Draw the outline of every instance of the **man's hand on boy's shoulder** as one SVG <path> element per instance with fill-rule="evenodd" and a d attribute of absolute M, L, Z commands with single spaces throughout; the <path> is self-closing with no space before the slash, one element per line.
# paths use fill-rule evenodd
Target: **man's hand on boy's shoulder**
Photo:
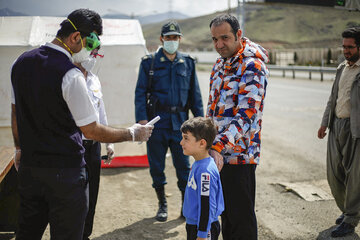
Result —
<path fill-rule="evenodd" d="M 224 163 L 223 158 L 223 156 L 218 152 L 212 149 L 210 149 L 209 152 L 210 155 L 214 160 L 217 166 L 219 172 L 220 172 L 222 168 Z"/>

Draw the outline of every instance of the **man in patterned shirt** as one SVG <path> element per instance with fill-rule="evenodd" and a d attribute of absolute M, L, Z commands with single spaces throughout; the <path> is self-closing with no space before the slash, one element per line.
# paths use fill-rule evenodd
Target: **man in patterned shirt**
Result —
<path fill-rule="evenodd" d="M 267 51 L 257 44 L 242 36 L 239 24 L 236 18 L 230 15 L 224 14 L 216 17 L 211 21 L 210 26 L 214 47 L 221 57 L 217 59 L 210 77 L 210 93 L 207 111 L 207 116 L 213 120 L 217 128 L 218 132 L 209 153 L 214 159 L 220 171 L 225 204 L 225 210 L 221 216 L 222 220 L 222 229 L 223 239 L 243 239 L 250 240 L 257 239 L 257 223 L 254 209 L 255 201 L 255 170 L 260 158 L 260 137 L 263 106 L 267 82 L 268 71 L 265 64 L 268 60 Z"/>

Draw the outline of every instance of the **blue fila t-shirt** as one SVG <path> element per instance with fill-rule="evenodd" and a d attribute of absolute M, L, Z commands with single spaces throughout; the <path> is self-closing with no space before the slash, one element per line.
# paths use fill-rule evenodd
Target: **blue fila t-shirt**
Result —
<path fill-rule="evenodd" d="M 212 157 L 211 157 L 196 161 L 195 161 L 190 172 L 185 192 L 183 211 L 187 224 L 197 225 L 198 231 L 197 237 L 206 238 L 211 227 L 212 222 L 218 221 L 218 216 L 224 211 L 224 203 L 220 175 L 216 165 Z"/>

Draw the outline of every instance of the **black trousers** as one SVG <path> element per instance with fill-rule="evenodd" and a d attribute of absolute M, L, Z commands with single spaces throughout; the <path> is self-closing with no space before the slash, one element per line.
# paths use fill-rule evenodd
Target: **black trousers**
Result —
<path fill-rule="evenodd" d="M 218 240 L 218 237 L 220 233 L 220 225 L 219 221 L 216 221 L 211 224 L 210 233 L 210 238 L 207 239 L 211 240 Z M 197 225 L 194 225 L 186 224 L 187 238 L 187 240 L 196 240 L 197 238 L 197 231 L 198 233 Z"/>
<path fill-rule="evenodd" d="M 224 197 L 225 209 L 221 216 L 222 224 L 222 234 L 224 240 L 257 240 L 257 222 L 254 209 L 255 203 L 255 189 L 256 185 L 255 180 L 255 175 L 256 165 L 249 164 L 241 165 L 233 165 L 225 164 L 220 173 Z"/>
<path fill-rule="evenodd" d="M 88 213 L 86 217 L 83 238 L 85 240 L 87 240 L 91 234 L 93 229 L 93 224 L 95 212 L 99 189 L 100 176 L 101 164 L 101 146 L 99 142 L 85 141 L 83 145 L 85 149 L 85 153 L 84 157 L 86 162 L 89 173 L 89 208 Z"/>
<path fill-rule="evenodd" d="M 20 207 L 19 214 L 19 227 L 16 236 L 16 240 L 40 240 L 48 223 L 50 223 L 50 234 L 52 240 L 66 239 L 69 240 L 78 240 L 82 238 L 85 218 L 88 210 L 88 190 L 87 173 L 85 168 L 40 168 L 20 166 L 18 174 L 19 180 Z"/>

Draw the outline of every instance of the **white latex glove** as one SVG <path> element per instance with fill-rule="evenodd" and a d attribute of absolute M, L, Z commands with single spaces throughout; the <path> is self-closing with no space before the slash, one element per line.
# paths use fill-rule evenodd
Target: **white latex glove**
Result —
<path fill-rule="evenodd" d="M 105 165 L 106 164 L 110 164 L 112 160 L 113 159 L 115 154 L 114 149 L 114 144 L 110 143 L 106 143 L 106 147 L 108 159 L 104 160 Z"/>
<path fill-rule="evenodd" d="M 14 165 L 16 170 L 18 171 L 20 163 L 21 154 L 21 150 L 20 149 L 16 149 L 15 151 L 14 160 Z"/>
<path fill-rule="evenodd" d="M 153 125 L 148 125 L 134 124 L 134 125 L 128 128 L 132 136 L 132 140 L 135 141 L 147 141 L 151 135 L 154 127 Z"/>

